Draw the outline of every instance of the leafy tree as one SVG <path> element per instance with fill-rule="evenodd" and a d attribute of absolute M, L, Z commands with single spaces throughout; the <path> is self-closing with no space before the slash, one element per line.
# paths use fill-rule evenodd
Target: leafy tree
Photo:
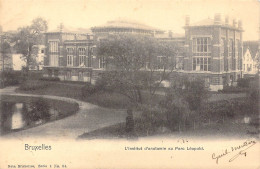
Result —
<path fill-rule="evenodd" d="M 11 53 L 11 48 L 10 44 L 6 41 L 3 41 L 1 44 L 1 49 L 0 47 L 1 52 L 0 50 L 2 61 L 2 65 L 3 65 L 2 69 L 4 72 L 4 66 L 5 62 L 4 64 L 5 59 L 9 56 L 7 55 Z M 2 39 L 1 40 L 2 42 Z"/>
<path fill-rule="evenodd" d="M 19 28 L 17 32 L 13 37 L 12 40 L 15 44 L 14 48 L 15 48 L 17 53 L 22 54 L 22 58 L 26 63 L 26 69 L 29 70 L 29 66 L 35 64 L 36 61 L 33 56 L 33 46 L 42 43 L 43 37 L 44 37 L 43 33 L 47 31 L 48 27 L 47 21 L 40 17 L 33 20 L 31 25 L 29 26 Z"/>
<path fill-rule="evenodd" d="M 204 102 L 205 101 L 206 101 L 208 96 L 208 92 L 206 88 L 205 87 L 204 81 L 201 79 L 197 79 L 193 80 L 187 80 L 184 82 L 184 86 L 183 93 L 185 100 L 188 102 L 190 110 L 194 111 L 198 111 L 201 107 Z"/>
<path fill-rule="evenodd" d="M 109 67 L 110 71 L 104 75 L 109 87 L 113 87 L 118 92 L 128 97 L 134 105 L 138 105 L 143 103 L 142 90 L 148 90 L 149 95 L 151 100 L 152 96 L 154 95 L 156 90 L 160 85 L 163 80 L 167 79 L 167 71 L 173 68 L 171 64 L 174 59 L 170 59 L 176 55 L 175 46 L 163 43 L 152 37 L 145 36 L 125 35 L 111 35 L 105 39 L 100 41 L 97 51 L 98 55 L 106 59 L 107 67 Z M 158 56 L 162 56 L 160 60 L 158 60 Z M 160 69 L 160 71 L 156 70 Z"/>

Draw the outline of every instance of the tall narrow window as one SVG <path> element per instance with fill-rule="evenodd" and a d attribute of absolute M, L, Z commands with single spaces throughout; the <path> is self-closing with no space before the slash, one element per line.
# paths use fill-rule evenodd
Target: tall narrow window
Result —
<path fill-rule="evenodd" d="M 211 39 L 208 37 L 196 37 L 198 38 L 193 38 L 192 43 L 193 60 L 192 65 L 194 71 L 210 71 L 210 65 L 211 47 Z"/>
<path fill-rule="evenodd" d="M 85 60 L 86 52 L 85 48 L 80 48 L 78 49 L 79 51 L 79 66 L 85 66 Z"/>
<path fill-rule="evenodd" d="M 105 68 L 105 58 L 104 57 L 100 57 L 99 60 L 99 68 Z"/>
<path fill-rule="evenodd" d="M 220 43 L 221 47 L 220 45 L 220 51 L 221 57 L 224 57 L 224 48 L 225 50 L 224 46 L 225 48 L 224 43 L 225 39 L 223 38 L 222 37 Z"/>
<path fill-rule="evenodd" d="M 49 62 L 50 66 L 57 66 L 59 65 L 58 60 L 59 60 L 58 51 L 58 41 L 50 41 L 49 44 L 49 51 L 50 55 L 48 56 L 50 56 L 49 60 L 50 58 Z"/>
<path fill-rule="evenodd" d="M 73 66 L 73 48 L 67 48 L 67 66 Z"/>

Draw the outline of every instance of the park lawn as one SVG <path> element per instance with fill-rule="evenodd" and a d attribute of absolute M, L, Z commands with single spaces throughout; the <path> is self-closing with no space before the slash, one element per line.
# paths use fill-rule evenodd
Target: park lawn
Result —
<path fill-rule="evenodd" d="M 84 84 L 74 84 L 62 82 L 57 82 L 39 81 L 31 80 L 21 85 L 22 86 L 15 91 L 17 92 L 29 94 L 47 95 L 51 95 L 65 97 L 72 98 L 87 102 L 103 107 L 119 109 L 124 109 L 128 107 L 130 102 L 129 98 L 121 94 L 113 92 L 107 91 L 98 91 L 93 94 L 89 96 L 85 96 L 85 98 L 82 94 L 82 87 L 84 87 Z M 157 96 L 152 98 L 152 102 L 156 104 L 157 103 L 165 97 L 161 95 L 155 95 Z M 146 92 L 142 92 L 144 104 L 148 99 L 148 95 Z"/>
<path fill-rule="evenodd" d="M 141 127 L 142 124 L 140 120 L 135 120 L 135 129 L 134 134 L 130 135 L 125 132 L 125 128 L 126 124 L 125 123 L 121 123 L 106 127 L 96 130 L 91 132 L 85 133 L 79 136 L 78 139 L 84 139 L 88 140 L 97 139 L 116 139 L 125 138 L 136 139 L 140 137 L 145 137 L 149 136 L 151 137 L 155 136 L 180 137 L 186 136 L 184 137 L 203 138 L 201 137 L 218 139 L 223 138 L 246 138 L 250 137 L 259 138 L 259 125 L 240 123 L 233 119 L 230 119 L 223 122 L 221 121 L 204 126 L 200 126 L 194 129 L 193 128 L 189 128 L 180 132 L 178 131 L 172 131 L 164 128 L 160 128 L 148 134 L 145 129 Z"/>

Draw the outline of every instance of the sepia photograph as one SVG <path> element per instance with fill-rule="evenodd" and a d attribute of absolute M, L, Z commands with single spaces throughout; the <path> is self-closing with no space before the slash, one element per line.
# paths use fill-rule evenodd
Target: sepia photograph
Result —
<path fill-rule="evenodd" d="M 173 168 L 184 169 L 199 168 L 260 169 L 260 109 L 259 105 L 260 36 L 260 0 L 126 0 L 0 0 L 0 169 L 19 168 L 67 168 L 71 169 L 104 168 Z"/>

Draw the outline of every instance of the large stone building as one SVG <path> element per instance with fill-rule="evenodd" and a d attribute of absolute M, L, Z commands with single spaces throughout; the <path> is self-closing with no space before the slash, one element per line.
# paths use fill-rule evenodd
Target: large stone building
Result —
<path fill-rule="evenodd" d="M 104 58 L 96 55 L 96 45 L 98 41 L 105 38 L 109 35 L 114 34 L 133 34 L 145 36 L 156 36 L 165 32 L 133 21 L 119 19 L 114 21 L 110 21 L 104 25 L 96 27 L 91 28 L 92 32 L 86 31 L 85 30 L 71 31 L 66 30 L 61 26 L 60 30 L 58 30 L 51 32 L 45 33 L 45 42 L 46 50 L 45 48 L 44 71 L 44 76 L 59 77 L 60 80 L 81 81 L 89 82 L 94 83 L 99 76 L 99 74 L 106 70 L 107 66 L 108 66 Z"/>
<path fill-rule="evenodd" d="M 183 74 L 187 75 L 192 79 L 199 77 L 203 78 L 211 90 L 217 90 L 222 89 L 224 85 L 235 85 L 238 78 L 243 77 L 242 70 L 243 40 L 242 35 L 243 31 L 242 26 L 242 21 L 232 20 L 231 24 L 227 16 L 224 21 L 218 13 L 213 19 L 206 19 L 190 25 L 190 18 L 186 17 L 186 22 L 184 27 L 185 31 L 185 35 L 176 35 L 170 31 L 166 33 L 167 32 L 132 21 L 119 19 L 120 20 L 110 21 L 103 25 L 91 28 L 91 32 L 86 32 L 82 31 L 76 32 L 60 30 L 46 33 L 45 44 L 46 47 L 45 52 L 44 66 L 45 76 L 49 76 L 58 77 L 62 80 L 81 81 L 90 82 L 94 83 L 99 74 L 107 69 L 107 65 L 104 58 L 97 56 L 95 51 L 97 42 L 111 34 L 134 34 L 154 37 L 163 42 L 172 42 L 179 45 L 182 51 L 175 57 L 176 61 L 175 70 L 173 73 Z"/>

